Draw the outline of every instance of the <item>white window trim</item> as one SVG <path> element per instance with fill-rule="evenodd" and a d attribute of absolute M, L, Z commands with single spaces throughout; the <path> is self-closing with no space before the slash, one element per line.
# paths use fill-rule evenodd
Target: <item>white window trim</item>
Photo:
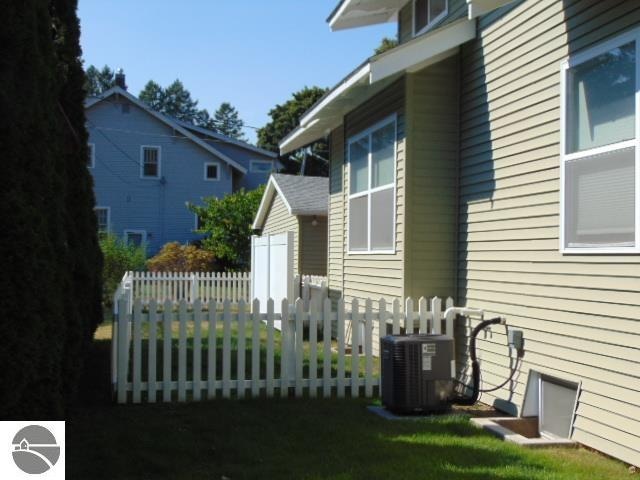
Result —
<path fill-rule="evenodd" d="M 430 16 L 430 12 L 429 5 L 427 5 L 427 12 L 428 20 L 426 25 L 418 31 L 415 30 L 416 26 L 416 0 L 412 0 L 412 36 L 415 37 L 421 35 L 431 29 L 435 24 L 448 15 L 449 0 L 445 0 L 445 10 L 440 14 L 433 19 L 429 18 Z M 428 0 L 429 3 L 432 0 Z"/>
<path fill-rule="evenodd" d="M 197 232 L 199 230 L 198 227 L 198 220 L 199 218 L 197 213 L 195 211 L 194 214 L 194 232 Z"/>
<path fill-rule="evenodd" d="M 106 210 L 107 214 L 107 229 L 103 232 L 109 233 L 111 230 L 111 214 L 110 207 L 104 206 L 100 206 L 96 205 L 94 208 L 94 212 L 97 210 Z M 101 232 L 100 230 L 97 231 Z"/>
<path fill-rule="evenodd" d="M 560 93 L 560 138 L 560 222 L 559 249 L 562 254 L 598 255 L 603 254 L 640 254 L 640 29 L 634 29 L 579 53 L 573 55 L 561 64 Z M 566 237 L 565 186 L 565 172 L 567 161 L 619 150 L 630 147 L 635 147 L 635 246 L 571 247 L 567 247 L 565 241 Z M 567 117 L 567 74 L 570 69 L 589 60 L 632 41 L 636 41 L 636 80 L 635 103 L 635 139 L 569 154 L 566 153 L 567 131 L 566 125 Z"/>
<path fill-rule="evenodd" d="M 94 169 L 95 165 L 95 143 L 88 143 L 88 147 L 90 150 L 90 162 L 88 166 L 88 168 Z"/>
<path fill-rule="evenodd" d="M 205 162 L 204 165 L 203 179 L 206 181 L 215 182 L 220 180 L 221 172 L 221 166 L 219 162 Z M 216 178 L 208 178 L 207 175 L 207 170 L 209 166 L 216 166 L 217 168 L 217 174 Z"/>
<path fill-rule="evenodd" d="M 269 160 L 250 160 L 250 173 L 268 174 L 272 172 L 274 168 L 274 162 Z M 254 165 L 256 164 L 268 164 L 270 169 L 269 172 L 264 171 L 255 171 L 254 169 Z"/>
<path fill-rule="evenodd" d="M 162 174 L 162 151 L 161 146 L 155 145 L 140 145 L 140 178 L 146 180 L 156 180 L 161 178 Z M 157 176 L 144 176 L 144 149 L 156 149 L 158 152 L 158 171 Z"/>
<path fill-rule="evenodd" d="M 128 245 L 129 243 L 128 238 L 129 234 L 138 234 L 142 235 L 143 239 L 142 242 L 142 246 L 144 246 L 147 242 L 147 234 L 146 230 L 136 229 L 125 229 L 124 232 L 124 239 L 126 244 Z"/>
<path fill-rule="evenodd" d="M 397 135 L 398 128 L 397 123 L 397 113 L 388 116 L 348 139 L 347 146 L 347 157 L 349 178 L 347 200 L 347 254 L 352 255 L 396 255 L 396 226 L 397 204 Z M 392 228 L 393 248 L 384 250 L 371 250 L 371 193 L 389 189 L 388 185 L 372 188 L 367 188 L 364 192 L 360 192 L 353 194 L 350 193 L 351 177 L 351 169 L 350 148 L 351 144 L 365 137 L 368 137 L 374 131 L 392 122 L 394 125 L 394 166 L 393 171 L 394 175 L 393 180 L 393 215 Z M 367 235 L 367 242 L 368 248 L 365 250 L 351 250 L 350 245 L 350 199 L 366 196 L 368 196 L 368 201 L 367 210 L 368 214 Z M 371 185 L 372 165 L 371 145 L 369 143 L 368 164 L 368 187 Z"/>

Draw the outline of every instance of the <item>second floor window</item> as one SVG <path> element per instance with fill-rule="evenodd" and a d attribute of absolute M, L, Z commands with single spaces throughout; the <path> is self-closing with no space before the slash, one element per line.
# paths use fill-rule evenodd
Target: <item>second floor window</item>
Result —
<path fill-rule="evenodd" d="M 273 169 L 273 162 L 269 161 L 257 160 L 251 160 L 250 165 L 250 171 L 253 173 L 271 173 Z"/>
<path fill-rule="evenodd" d="M 448 0 L 414 0 L 414 35 L 418 35 L 428 29 L 429 26 L 438 21 L 446 15 L 448 10 Z"/>
<path fill-rule="evenodd" d="M 215 181 L 219 180 L 219 164 L 214 162 L 208 162 L 210 163 L 205 163 L 204 168 L 204 179 L 210 181 Z"/>
<path fill-rule="evenodd" d="M 160 147 L 154 146 L 142 146 L 141 151 L 141 178 L 160 178 Z"/>

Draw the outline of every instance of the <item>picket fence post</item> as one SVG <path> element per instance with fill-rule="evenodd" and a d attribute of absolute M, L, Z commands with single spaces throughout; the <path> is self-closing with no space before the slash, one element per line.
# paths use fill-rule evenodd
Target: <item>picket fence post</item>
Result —
<path fill-rule="evenodd" d="M 183 289 L 186 296 L 175 302 L 166 297 L 163 306 L 153 297 L 162 290 L 145 281 L 142 275 L 132 275 L 137 286 L 143 285 L 130 306 L 128 295 L 120 295 L 114 320 L 113 380 L 117 403 L 136 403 L 161 401 L 166 402 L 202 399 L 204 389 L 207 398 L 215 398 L 219 391 L 223 398 L 273 397 L 279 387 L 279 396 L 288 397 L 291 390 L 295 397 L 344 397 L 347 392 L 352 399 L 362 395 L 370 399 L 381 386 L 381 379 L 374 377 L 373 370 L 378 340 L 386 332 L 388 320 L 394 331 L 454 334 L 454 315 L 444 316 L 442 306 L 451 307 L 454 300 L 421 297 L 416 304 L 412 298 L 405 298 L 403 312 L 398 298 L 389 305 L 383 298 L 377 300 L 377 312 L 371 299 L 351 299 L 348 312 L 343 298 L 334 303 L 328 298 L 312 298 L 306 308 L 304 299 L 298 297 L 292 304 L 286 297 L 282 302 L 282 314 L 275 315 L 273 298 L 262 304 L 255 298 L 250 304 L 243 299 L 242 284 L 239 280 L 231 286 L 237 293 L 237 305 L 227 297 L 220 304 L 212 296 L 206 304 L 198 295 L 190 304 L 194 289 Z M 176 287 L 193 284 L 194 276 L 172 276 Z M 336 328 L 337 362 L 333 371 L 332 330 Z M 218 321 L 221 321 L 221 365 L 217 365 Z M 281 320 L 280 351 L 276 351 L 276 320 Z M 208 286 L 198 281 L 196 289 L 201 295 L 208 296 Z M 351 335 L 351 359 L 345 352 L 348 331 Z M 266 349 L 265 364 L 261 364 L 261 347 Z M 152 292 L 147 308 L 144 291 Z M 277 373 L 275 359 L 280 353 L 280 369 Z M 187 348 L 192 338 L 193 344 L 192 353 Z M 217 366 L 221 366 L 221 376 L 217 374 Z M 144 359 L 145 342 L 149 342 Z"/>

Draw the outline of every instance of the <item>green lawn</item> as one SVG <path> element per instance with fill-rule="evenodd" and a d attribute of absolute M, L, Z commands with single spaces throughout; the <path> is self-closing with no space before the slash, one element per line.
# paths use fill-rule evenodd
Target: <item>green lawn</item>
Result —
<path fill-rule="evenodd" d="M 366 410 L 367 400 L 220 400 L 198 403 L 115 406 L 108 401 L 109 342 L 99 341 L 85 381 L 83 404 L 77 407 L 67 423 L 67 459 L 69 478 L 89 479 L 249 479 L 461 479 L 465 480 L 600 479 L 630 478 L 625 465 L 584 449 L 562 449 L 528 450 L 502 442 L 473 427 L 465 415 L 452 415 L 413 421 L 390 421 L 379 418 Z"/>
<path fill-rule="evenodd" d="M 186 336 L 187 353 L 186 357 L 187 373 L 187 378 L 191 380 L 193 373 L 194 327 L 192 322 L 187 323 Z M 172 322 L 172 380 L 178 379 L 179 322 Z M 252 325 L 247 325 L 245 332 L 245 379 L 251 379 L 252 357 Z M 238 327 L 234 322 L 230 330 L 231 336 L 231 353 L 230 357 L 231 369 L 231 379 L 237 379 L 237 361 Z M 260 343 L 260 374 L 262 379 L 266 378 L 267 338 L 267 328 L 262 324 L 259 331 Z M 143 380 L 146 381 L 148 368 L 148 324 L 144 323 L 142 328 L 141 357 L 142 363 L 141 367 Z M 220 379 L 222 375 L 223 326 L 219 321 L 216 330 L 216 340 L 217 344 L 216 379 Z M 162 380 L 163 342 L 163 331 L 161 325 L 157 332 L 158 338 L 156 346 L 156 380 Z M 281 364 L 281 347 L 282 339 L 279 331 L 274 331 L 274 370 L 276 378 L 280 378 Z M 208 336 L 209 327 L 207 321 L 203 321 L 201 347 L 202 351 L 201 378 L 206 378 L 206 354 L 208 346 Z M 95 336 L 96 340 L 105 341 L 111 340 L 112 322 L 105 322 L 99 326 Z M 317 378 L 323 378 L 323 350 L 322 335 L 318 332 L 317 363 Z M 310 352 L 309 343 L 304 341 L 303 378 L 309 378 L 310 360 Z M 337 345 L 334 339 L 332 343 L 331 366 L 332 376 L 336 377 L 338 365 Z M 359 356 L 359 375 L 364 378 L 366 361 L 363 354 Z M 351 376 L 352 367 L 351 356 L 347 355 L 345 362 L 345 372 L 347 377 Z M 374 359 L 372 372 L 375 379 L 379 376 L 379 362 Z M 131 377 L 132 360 L 130 361 L 130 381 Z M 177 400 L 177 391 L 173 391 L 173 395 Z M 305 341 L 309 332 L 305 331 Z M 143 401 L 147 394 L 143 392 Z M 129 353 L 133 356 L 133 348 Z"/>

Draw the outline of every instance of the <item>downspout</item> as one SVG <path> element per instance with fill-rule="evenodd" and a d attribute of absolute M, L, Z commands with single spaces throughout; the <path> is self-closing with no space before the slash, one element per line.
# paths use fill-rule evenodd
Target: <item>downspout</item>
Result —
<path fill-rule="evenodd" d="M 454 229 L 455 235 L 454 246 L 455 244 L 454 260 L 455 264 L 454 273 L 454 304 L 458 304 L 459 286 L 460 282 L 459 275 L 460 268 L 459 267 L 460 258 L 459 254 L 460 250 L 460 205 L 461 147 L 462 142 L 461 129 L 461 106 L 462 66 L 461 62 L 462 54 L 462 47 L 458 47 L 458 71 L 457 100 L 457 118 L 458 140 L 456 160 L 455 195 L 455 225 Z"/>

